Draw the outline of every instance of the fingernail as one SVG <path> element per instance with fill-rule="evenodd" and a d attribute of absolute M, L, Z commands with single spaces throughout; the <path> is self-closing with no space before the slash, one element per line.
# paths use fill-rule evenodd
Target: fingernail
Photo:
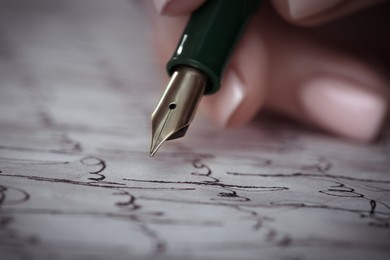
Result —
<path fill-rule="evenodd" d="M 171 0 L 153 0 L 154 5 L 156 10 L 159 14 L 163 14 L 168 4 Z"/>
<path fill-rule="evenodd" d="M 335 6 L 344 1 L 342 0 L 287 0 L 288 10 L 291 17 L 295 19 L 301 19 L 318 14 L 319 14 Z"/>
<path fill-rule="evenodd" d="M 326 129 L 337 134 L 362 141 L 369 141 L 376 137 L 384 119 L 387 108 L 387 102 L 384 97 L 365 88 L 343 79 L 333 78 L 322 78 L 309 81 L 303 86 L 301 94 L 301 101 L 306 112 L 314 122 Z"/>
<path fill-rule="evenodd" d="M 225 80 L 221 88 L 215 96 L 205 97 L 206 101 L 205 108 L 209 114 L 213 119 L 219 127 L 224 127 L 231 126 L 232 122 L 231 121 L 232 117 L 242 103 L 246 96 L 245 86 L 234 71 L 229 71 Z"/>

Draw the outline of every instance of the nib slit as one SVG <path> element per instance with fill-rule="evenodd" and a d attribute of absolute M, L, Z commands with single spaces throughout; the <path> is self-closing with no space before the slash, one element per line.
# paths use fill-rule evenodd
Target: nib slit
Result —
<path fill-rule="evenodd" d="M 154 155 L 167 138 L 168 137 L 162 138 L 161 142 L 160 139 L 161 135 L 168 120 L 169 116 L 171 112 L 172 111 L 169 111 L 166 117 L 158 135 L 157 139 L 154 139 L 153 137 L 152 144 L 150 151 L 150 157 L 153 157 Z"/>

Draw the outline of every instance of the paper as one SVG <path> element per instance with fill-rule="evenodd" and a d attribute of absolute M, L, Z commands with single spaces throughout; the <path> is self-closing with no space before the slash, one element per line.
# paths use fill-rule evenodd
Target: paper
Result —
<path fill-rule="evenodd" d="M 390 134 L 388 130 L 377 144 L 367 146 L 350 143 L 279 120 L 259 119 L 245 127 L 232 130 L 216 129 L 199 113 L 186 138 L 166 143 L 153 159 L 148 156 L 151 134 L 150 115 L 156 104 L 166 81 L 153 56 L 146 14 L 138 1 L 69 0 L 59 1 L 48 0 L 34 1 L 9 0 L 0 2 L 0 259 L 314 259 L 390 259 Z"/>

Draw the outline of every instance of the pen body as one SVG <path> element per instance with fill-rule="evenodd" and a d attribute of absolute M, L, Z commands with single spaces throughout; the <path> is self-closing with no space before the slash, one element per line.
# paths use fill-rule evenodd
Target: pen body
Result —
<path fill-rule="evenodd" d="M 235 46 L 251 16 L 256 10 L 260 0 L 208 0 L 206 3 L 193 13 L 183 33 L 176 49 L 172 57 L 167 65 L 167 70 L 170 75 L 174 72 L 177 67 L 184 66 L 189 66 L 200 70 L 208 76 L 208 80 L 204 94 L 211 94 L 215 92 L 219 89 L 222 75 Z"/>

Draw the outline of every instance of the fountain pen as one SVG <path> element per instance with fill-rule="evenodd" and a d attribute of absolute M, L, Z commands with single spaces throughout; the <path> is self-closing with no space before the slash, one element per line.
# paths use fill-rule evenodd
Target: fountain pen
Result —
<path fill-rule="evenodd" d="M 152 114 L 152 138 L 150 151 L 151 158 L 165 141 L 183 137 L 192 121 L 198 105 L 203 95 L 213 94 L 218 91 L 222 75 L 233 51 L 252 15 L 256 11 L 260 0 L 208 0 L 192 14 L 184 30 L 172 57 L 167 64 L 167 71 L 171 78 L 157 106 Z"/>

